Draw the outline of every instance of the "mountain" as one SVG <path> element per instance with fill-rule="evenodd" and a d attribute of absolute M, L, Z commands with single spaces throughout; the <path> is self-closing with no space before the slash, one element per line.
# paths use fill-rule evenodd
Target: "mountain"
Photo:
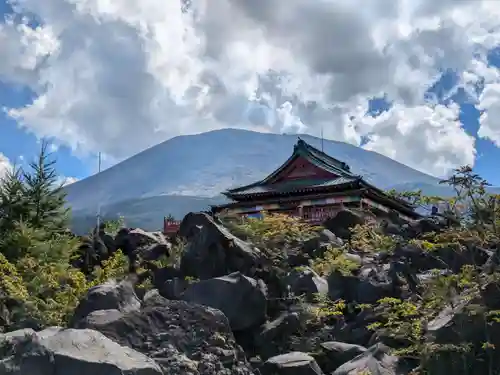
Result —
<path fill-rule="evenodd" d="M 211 198 L 202 197 L 161 195 L 152 197 L 145 198 L 131 199 L 106 205 L 101 208 L 101 215 L 104 220 L 109 219 L 115 219 L 120 216 L 126 217 L 126 224 L 130 227 L 140 227 L 147 230 L 160 230 L 163 224 L 163 219 L 166 215 L 171 214 L 176 218 L 180 218 L 190 211 L 200 211 L 207 210 L 210 205 L 220 204 L 226 201 L 224 197 L 220 196 Z M 96 223 L 96 212 L 87 210 L 77 210 L 72 212 L 72 228 L 75 233 L 80 234 L 86 234 Z"/>
<path fill-rule="evenodd" d="M 126 217 L 128 224 L 147 222 L 146 229 L 160 229 L 163 215 L 172 214 L 178 218 L 193 210 L 207 209 L 210 204 L 215 204 L 225 201 L 219 194 L 226 189 L 260 180 L 279 166 L 291 155 L 297 136 L 262 133 L 236 129 L 224 129 L 193 135 L 176 137 L 148 149 L 102 172 L 70 185 L 66 188 L 68 201 L 73 210 L 75 220 L 94 222 L 98 204 L 104 216 L 112 217 L 120 214 Z M 386 189 L 404 186 L 406 191 L 420 186 L 432 190 L 446 191 L 446 187 L 438 186 L 438 179 L 413 169 L 375 152 L 365 150 L 347 143 L 319 139 L 308 135 L 299 135 L 307 142 L 318 148 L 323 147 L 326 153 L 350 165 L 352 171 L 363 176 L 376 186 Z"/>

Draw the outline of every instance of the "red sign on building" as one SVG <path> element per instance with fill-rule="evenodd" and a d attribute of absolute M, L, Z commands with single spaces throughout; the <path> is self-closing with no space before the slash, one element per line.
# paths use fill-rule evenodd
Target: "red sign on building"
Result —
<path fill-rule="evenodd" d="M 167 220 L 167 218 L 164 218 L 164 224 L 163 233 L 166 235 L 172 235 L 177 233 L 179 229 L 181 221 L 171 220 Z"/>

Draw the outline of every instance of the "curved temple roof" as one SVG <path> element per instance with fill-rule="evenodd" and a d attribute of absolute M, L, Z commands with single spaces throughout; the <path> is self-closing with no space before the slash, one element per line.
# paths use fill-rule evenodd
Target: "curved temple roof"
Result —
<path fill-rule="evenodd" d="M 354 175 L 347 164 L 332 157 L 310 145 L 300 138 L 294 147 L 294 153 L 281 166 L 268 176 L 262 180 L 251 184 L 231 189 L 223 193 L 227 197 L 262 193 L 270 191 L 281 191 L 283 192 L 299 190 L 303 188 L 323 187 L 341 185 L 352 183 L 361 179 L 361 176 Z M 297 157 L 302 157 L 317 167 L 328 172 L 337 177 L 331 179 L 287 181 L 282 183 L 271 184 L 282 171 L 294 161 Z"/>
<path fill-rule="evenodd" d="M 254 197 L 281 194 L 317 191 L 338 191 L 344 189 L 363 189 L 369 191 L 385 201 L 389 200 L 400 207 L 406 210 L 413 210 L 412 205 L 405 201 L 394 197 L 390 197 L 387 193 L 365 181 L 361 176 L 353 174 L 347 164 L 330 156 L 299 138 L 294 147 L 293 153 L 282 165 L 264 179 L 251 184 L 227 190 L 224 195 L 234 200 L 247 199 Z M 333 177 L 310 178 L 279 181 L 279 178 L 294 161 L 301 157 L 322 170 L 328 172 Z"/>

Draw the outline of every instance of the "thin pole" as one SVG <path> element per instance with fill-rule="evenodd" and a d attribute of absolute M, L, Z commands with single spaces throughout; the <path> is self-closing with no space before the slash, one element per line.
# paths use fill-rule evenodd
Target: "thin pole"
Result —
<path fill-rule="evenodd" d="M 100 204 L 99 195 L 98 193 L 98 198 L 97 215 L 97 229 L 99 229 L 100 223 L 100 208 L 101 210 Z M 98 173 L 102 172 L 101 171 L 101 152 L 99 152 L 98 155 Z"/>
<path fill-rule="evenodd" d="M 321 151 L 324 152 L 324 144 L 323 129 L 323 125 L 321 128 Z"/>

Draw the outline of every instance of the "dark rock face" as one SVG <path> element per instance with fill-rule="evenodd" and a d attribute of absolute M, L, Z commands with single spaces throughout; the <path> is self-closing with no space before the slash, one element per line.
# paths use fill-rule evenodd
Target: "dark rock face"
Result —
<path fill-rule="evenodd" d="M 386 270 L 378 269 L 373 266 L 366 266 L 359 271 L 359 276 L 347 275 L 343 275 L 339 273 L 332 273 L 328 278 L 330 298 L 334 300 L 339 298 L 349 301 L 355 301 L 361 304 L 368 304 L 373 303 L 382 298 L 393 296 L 394 293 L 391 281 Z"/>
<path fill-rule="evenodd" d="M 110 279 L 110 281 L 104 284 L 96 286 L 90 289 L 87 294 L 77 307 L 71 320 L 70 325 L 72 327 L 78 327 L 81 321 L 94 311 L 105 310 L 115 310 L 124 313 L 140 309 L 141 303 L 136 294 L 132 283 L 125 281 L 118 283 Z"/>
<path fill-rule="evenodd" d="M 138 253 L 138 256 L 145 260 L 155 260 L 164 255 L 169 255 L 171 250 L 171 244 L 161 232 L 148 232 L 136 227 L 135 229 L 129 231 L 127 235 L 129 237 L 124 241 L 128 242 L 129 250 Z M 120 242 L 115 240 L 118 244 Z"/>
<path fill-rule="evenodd" d="M 320 364 L 321 368 L 327 373 L 330 373 L 334 371 L 343 364 L 348 362 L 367 351 L 365 347 L 358 345 L 334 341 L 320 343 L 321 349 L 321 353 L 316 357 L 316 361 Z"/>
<path fill-rule="evenodd" d="M 184 253 L 181 262 L 181 269 L 184 274 L 201 279 L 207 279 L 226 275 L 232 272 L 239 271 L 246 275 L 252 276 L 256 267 L 260 265 L 261 254 L 257 249 L 233 235 L 225 228 L 220 224 L 215 222 L 213 218 L 205 213 L 189 213 L 180 224 L 179 235 L 185 238 L 188 242 L 187 248 Z"/>
<path fill-rule="evenodd" d="M 349 239 L 351 235 L 350 229 L 358 225 L 363 225 L 366 221 L 364 216 L 358 213 L 347 209 L 339 211 L 334 217 L 328 219 L 323 223 L 324 227 L 331 231 L 334 235 L 339 237 L 343 239 Z"/>
<path fill-rule="evenodd" d="M 158 295 L 146 300 L 141 310 L 127 313 L 117 319 L 90 326 L 121 345 L 126 346 L 146 355 L 160 365 L 164 374 L 223 375 L 248 375 L 253 374 L 240 347 L 236 344 L 227 319 L 222 312 L 208 307 L 181 301 L 169 301 Z"/>
<path fill-rule="evenodd" d="M 330 246 L 337 248 L 343 245 L 343 240 L 335 235 L 329 229 L 324 229 L 319 232 L 318 236 L 312 238 L 304 242 L 301 247 L 301 252 L 307 254 L 312 257 L 322 256 L 324 251 L 323 250 Z"/>
<path fill-rule="evenodd" d="M 127 374 L 134 375 L 162 375 L 163 373 L 159 365 L 155 361 L 140 353 L 128 347 L 120 345 L 96 331 L 86 329 L 82 330 L 50 328 L 37 333 L 30 330 L 15 331 L 5 335 L 0 335 L 0 352 L 3 356 L 0 360 L 0 374 L 11 375 L 46 375 L 61 374 L 84 375 L 90 374 L 101 375 Z"/>
<path fill-rule="evenodd" d="M 265 359 L 279 354 L 281 349 L 288 346 L 288 341 L 291 336 L 300 333 L 301 323 L 300 313 L 298 312 L 287 311 L 282 313 L 280 316 L 273 320 L 262 325 L 259 330 L 255 333 L 254 344 L 259 354 Z"/>
<path fill-rule="evenodd" d="M 203 280 L 188 287 L 182 296 L 183 300 L 212 307 L 221 310 L 228 318 L 232 329 L 235 331 L 243 330 L 257 326 L 264 322 L 266 318 L 267 296 L 265 285 L 261 282 L 245 276 L 238 272 L 229 275 L 207 280 Z"/>
<path fill-rule="evenodd" d="M 182 299 L 182 295 L 189 286 L 189 283 L 185 279 L 177 278 L 172 278 L 174 279 L 167 280 L 160 286 L 159 291 L 162 296 L 168 299 L 173 300 L 178 300 Z"/>
<path fill-rule="evenodd" d="M 446 371 L 461 375 L 466 375 L 478 373 L 494 373 L 500 370 L 500 358 L 493 353 L 486 355 L 483 345 L 486 341 L 493 349 L 500 346 L 500 324 L 495 318 L 486 324 L 484 317 L 475 312 L 483 306 L 498 306 L 500 299 L 500 289 L 488 283 L 484 288 L 480 296 L 475 296 L 465 293 L 454 297 L 453 304 L 441 310 L 437 317 L 428 323 L 426 335 L 439 345 L 459 345 L 459 343 L 468 343 L 468 350 L 463 352 L 455 351 L 445 351 L 431 358 L 426 365 L 426 369 L 431 373 L 442 373 Z M 470 366 L 463 366 L 463 363 L 470 363 Z"/>
<path fill-rule="evenodd" d="M 162 255 L 169 256 L 171 252 L 172 245 L 161 232 L 148 232 L 138 228 L 121 228 L 114 239 L 116 250 L 120 249 L 128 257 L 130 264 L 130 270 L 134 272 L 135 264 L 138 260 L 145 261 L 151 261 L 159 259 Z"/>
<path fill-rule="evenodd" d="M 288 287 L 289 291 L 298 296 L 305 295 L 311 297 L 317 294 L 328 295 L 328 281 L 316 274 L 311 268 L 307 267 L 295 268 L 285 279 L 285 282 Z"/>

